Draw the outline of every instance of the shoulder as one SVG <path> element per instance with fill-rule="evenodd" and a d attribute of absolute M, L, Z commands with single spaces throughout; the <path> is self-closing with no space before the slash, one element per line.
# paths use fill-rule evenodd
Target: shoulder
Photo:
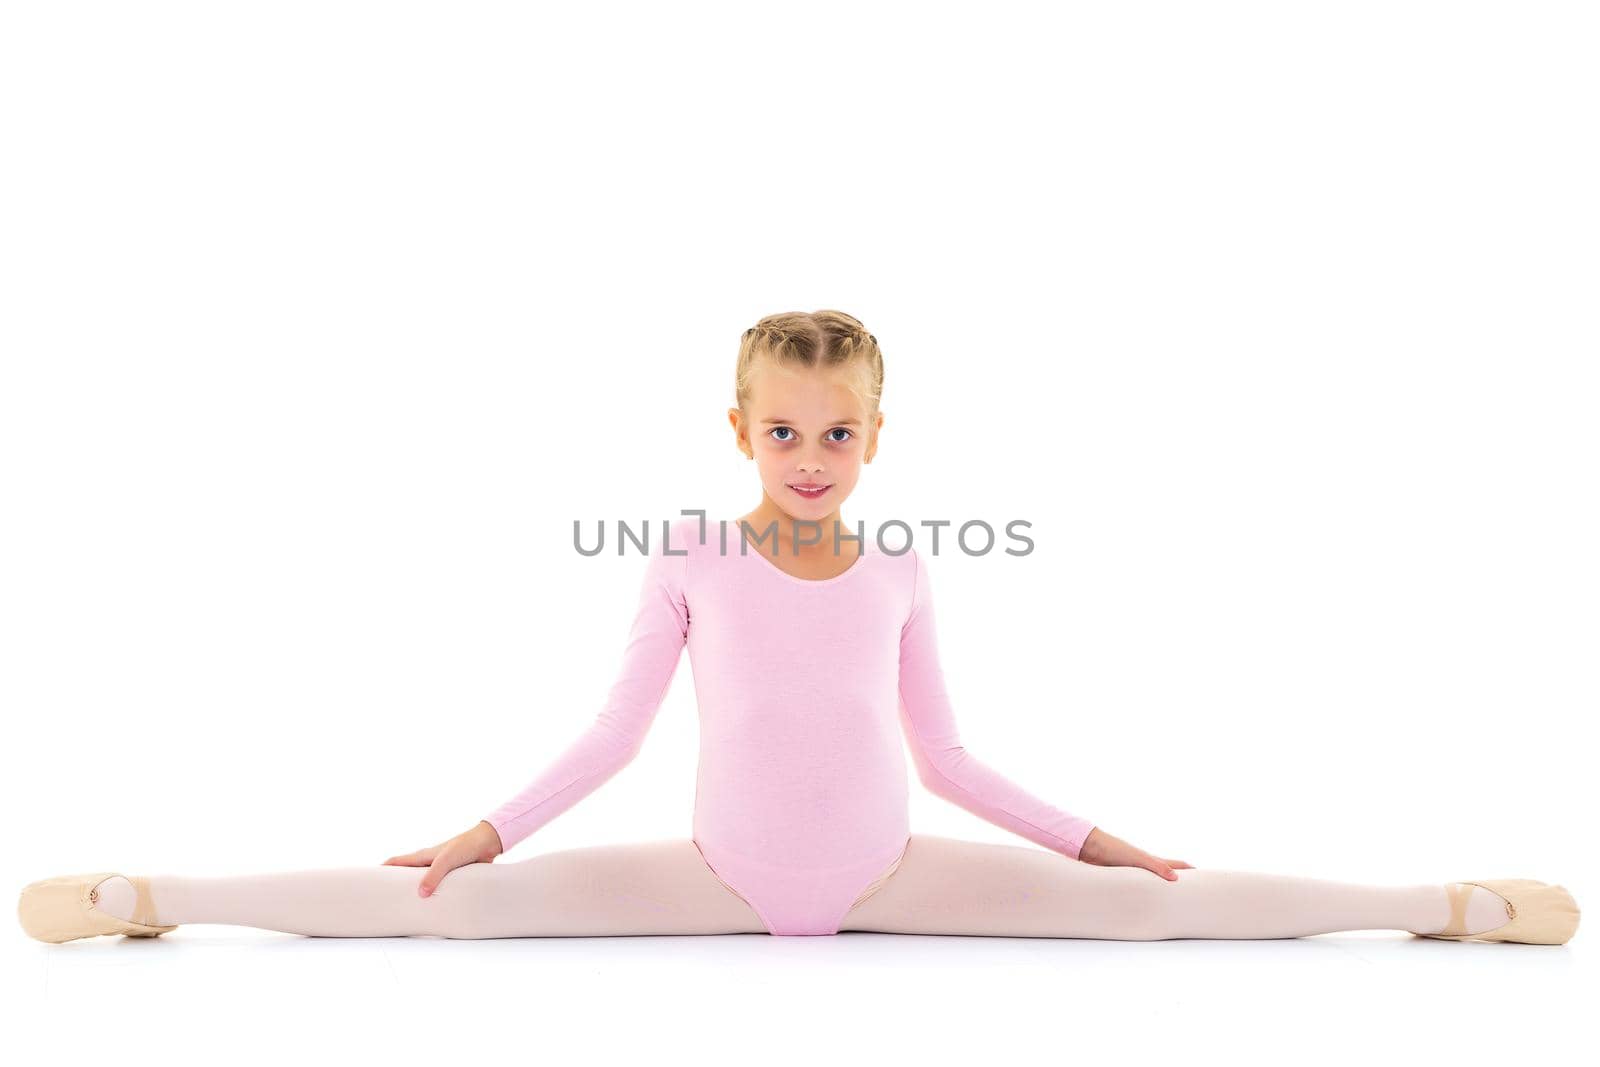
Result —
<path fill-rule="evenodd" d="M 679 519 L 664 521 L 658 519 L 651 522 L 642 536 L 646 556 L 645 567 L 651 576 L 661 580 L 681 583 L 687 575 L 690 556 L 698 539 L 698 529 L 696 521 Z"/>
<path fill-rule="evenodd" d="M 903 548 L 897 547 L 885 548 L 875 545 L 867 550 L 869 555 L 877 558 L 877 567 L 886 588 L 892 590 L 901 603 L 908 618 L 915 610 L 926 580 L 924 573 L 926 564 L 923 556 L 915 548 L 908 544 Z"/>
<path fill-rule="evenodd" d="M 699 520 L 691 517 L 671 520 L 665 523 L 663 527 L 667 534 L 661 546 L 661 550 L 666 550 L 673 555 L 681 555 L 691 550 L 700 540 Z"/>
<path fill-rule="evenodd" d="M 892 565 L 903 571 L 908 580 L 914 579 L 917 573 L 925 566 L 924 557 L 913 544 L 907 543 L 904 548 L 896 549 L 892 551 L 874 546 L 873 550 L 874 554 L 887 557 L 892 560 Z"/>

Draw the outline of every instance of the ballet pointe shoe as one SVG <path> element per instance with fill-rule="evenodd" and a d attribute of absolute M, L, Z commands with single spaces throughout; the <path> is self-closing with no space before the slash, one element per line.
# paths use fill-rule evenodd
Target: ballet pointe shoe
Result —
<path fill-rule="evenodd" d="M 154 937 L 177 928 L 173 925 L 155 925 L 148 883 L 145 878 L 102 872 L 53 877 L 31 883 L 21 891 L 17 911 L 21 925 L 30 936 L 43 942 L 56 943 L 101 935 L 123 935 L 137 937 Z M 96 908 L 93 890 L 104 879 L 118 876 L 126 878 L 135 887 L 136 901 L 132 920 L 125 920 Z"/>
<path fill-rule="evenodd" d="M 1454 883 L 1445 886 L 1451 909 L 1450 920 L 1441 932 L 1416 936 L 1462 941 L 1473 940 L 1557 945 L 1566 943 L 1577 930 L 1580 912 L 1575 900 L 1564 887 L 1526 878 Z M 1484 888 L 1506 899 L 1509 921 L 1495 929 L 1471 934 L 1465 932 L 1465 913 L 1473 885 Z"/>

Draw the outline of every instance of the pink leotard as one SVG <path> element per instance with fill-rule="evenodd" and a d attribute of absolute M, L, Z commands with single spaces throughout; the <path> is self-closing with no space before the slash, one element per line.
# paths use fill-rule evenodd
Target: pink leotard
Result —
<path fill-rule="evenodd" d="M 508 850 L 612 777 L 637 754 L 688 645 L 700 718 L 700 743 L 692 837 L 713 873 L 749 904 L 772 935 L 833 935 L 850 909 L 892 874 L 909 842 L 908 783 L 900 736 L 904 734 L 923 784 L 934 793 L 1041 846 L 1075 858 L 1094 824 L 1034 797 L 967 753 L 961 743 L 939 664 L 928 567 L 914 548 L 897 555 L 882 551 L 867 536 L 862 556 L 835 578 L 808 581 L 778 569 L 770 536 L 763 545 L 746 544 L 736 520 L 709 522 L 688 518 L 672 521 L 666 542 L 650 546 L 640 598 L 619 673 L 593 725 L 523 790 L 486 817 Z"/>

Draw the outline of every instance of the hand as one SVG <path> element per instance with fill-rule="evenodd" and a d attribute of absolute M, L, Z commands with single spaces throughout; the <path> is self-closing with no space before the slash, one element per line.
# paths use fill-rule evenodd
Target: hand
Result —
<path fill-rule="evenodd" d="M 478 862 L 490 862 L 502 852 L 500 839 L 494 827 L 486 821 L 481 821 L 472 828 L 441 844 L 385 860 L 383 865 L 426 866 L 430 868 L 420 882 L 418 892 L 422 898 L 430 897 L 441 881 L 455 868 Z"/>
<path fill-rule="evenodd" d="M 1096 827 L 1090 833 L 1085 840 L 1078 857 L 1081 861 L 1102 866 L 1123 866 L 1147 869 L 1168 880 L 1178 880 L 1174 869 L 1192 869 L 1192 865 L 1182 861 L 1158 858 Z"/>

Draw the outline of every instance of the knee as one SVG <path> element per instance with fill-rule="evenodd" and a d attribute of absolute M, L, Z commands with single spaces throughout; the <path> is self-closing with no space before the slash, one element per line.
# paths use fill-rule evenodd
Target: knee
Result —
<path fill-rule="evenodd" d="M 473 864 L 458 868 L 445 876 L 432 896 L 419 902 L 425 920 L 423 925 L 428 935 L 452 939 L 476 939 L 484 937 L 495 908 L 496 884 L 506 872 L 491 870 L 489 864 Z"/>

